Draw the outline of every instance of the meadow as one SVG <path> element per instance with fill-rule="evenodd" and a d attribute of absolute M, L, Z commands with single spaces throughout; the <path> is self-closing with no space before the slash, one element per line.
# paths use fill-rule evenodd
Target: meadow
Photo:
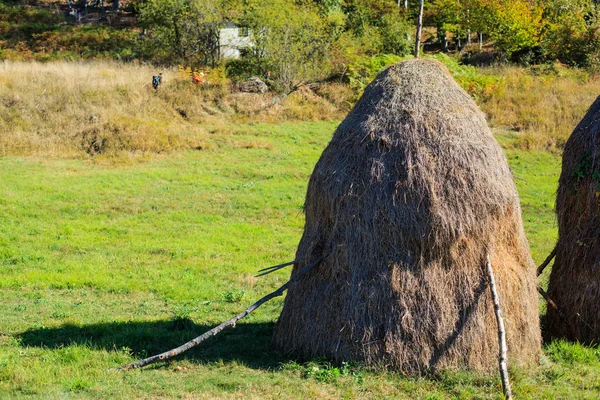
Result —
<path fill-rule="evenodd" d="M 270 145 L 263 148 L 226 147 L 180 152 L 129 165 L 103 165 L 84 160 L 46 159 L 31 157 L 5 157 L 0 160 L 0 260 L 2 271 L 0 286 L 0 397 L 147 398 L 179 397 L 184 398 L 353 398 L 499 398 L 499 379 L 458 371 L 419 379 L 366 370 L 356 365 L 331 366 L 321 360 L 291 360 L 270 349 L 271 330 L 282 306 L 282 298 L 271 301 L 227 332 L 174 361 L 127 373 L 112 370 L 120 365 L 178 345 L 230 317 L 287 280 L 289 270 L 255 279 L 257 269 L 292 259 L 303 225 L 302 207 L 308 176 L 337 123 L 333 122 L 306 122 L 302 123 L 238 125 L 227 135 L 229 143 L 260 141 Z M 511 369 L 516 393 L 520 398 L 596 398 L 600 385 L 600 349 L 561 342 L 546 343 L 544 358 L 538 370 Z M 519 188 L 527 232 L 536 262 L 541 262 L 557 238 L 552 206 L 560 166 L 557 154 L 508 149 L 507 154 Z"/>
<path fill-rule="evenodd" d="M 250 111 L 259 98 L 225 93 L 220 85 L 200 90 L 176 79 L 178 71 L 167 71 L 167 86 L 157 94 L 147 87 L 150 67 L 130 66 L 86 68 L 62 64 L 18 64 L 4 63 L 0 68 L 0 228 L 0 398 L 282 398 L 398 398 L 403 399 L 502 398 L 499 378 L 455 370 L 419 378 L 366 369 L 352 363 L 334 367 L 323 360 L 294 360 L 275 352 L 270 345 L 273 325 L 281 310 L 283 298 L 276 298 L 227 331 L 174 360 L 132 372 L 119 372 L 114 369 L 131 361 L 175 347 L 227 319 L 289 279 L 288 269 L 256 279 L 256 270 L 293 259 L 303 226 L 303 205 L 308 177 L 343 113 L 330 102 L 306 92 L 256 115 Z M 539 264 L 553 248 L 557 236 L 554 204 L 561 159 L 556 147 L 524 148 L 522 131 L 510 129 L 510 121 L 494 131 L 512 167 L 521 200 L 525 227 L 535 261 Z M 538 369 L 509 369 L 517 398 L 596 398 L 600 389 L 600 347 L 554 341 L 546 343 Z"/>

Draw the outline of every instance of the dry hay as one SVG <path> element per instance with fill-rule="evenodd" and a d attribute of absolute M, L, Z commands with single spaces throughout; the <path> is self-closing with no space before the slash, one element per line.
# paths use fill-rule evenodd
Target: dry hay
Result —
<path fill-rule="evenodd" d="M 562 310 L 567 320 L 560 319 L 555 310 L 549 308 L 547 314 L 547 328 L 550 335 L 556 337 L 564 337 L 586 343 L 600 342 L 600 97 L 598 97 L 566 143 L 563 154 L 562 169 L 556 203 L 559 231 L 556 258 L 550 277 L 548 294 Z"/>
<path fill-rule="evenodd" d="M 469 96 L 455 83 L 441 64 L 433 61 L 414 60 L 399 63 L 381 72 L 336 131 L 315 168 L 310 180 L 305 205 L 306 221 L 293 274 L 319 257 L 325 257 L 319 266 L 290 287 L 274 336 L 274 344 L 283 351 L 308 358 L 324 356 L 335 361 L 358 360 L 372 366 L 390 368 L 413 374 L 449 368 L 464 368 L 490 372 L 497 367 L 498 353 L 497 327 L 485 270 L 486 253 L 490 255 L 505 315 L 510 362 L 518 364 L 535 364 L 540 353 L 540 335 L 535 270 L 524 234 L 518 197 L 505 156 L 491 134 L 483 115 Z"/>

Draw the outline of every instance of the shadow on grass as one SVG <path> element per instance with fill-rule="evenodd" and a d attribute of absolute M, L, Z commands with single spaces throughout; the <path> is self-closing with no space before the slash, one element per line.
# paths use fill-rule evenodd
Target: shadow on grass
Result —
<path fill-rule="evenodd" d="M 143 358 L 169 350 L 190 340 L 213 328 L 213 326 L 197 325 L 187 318 L 181 318 L 170 320 L 118 322 L 83 325 L 66 324 L 59 327 L 31 329 L 16 335 L 22 346 L 53 348 L 59 348 L 72 345 L 84 345 L 94 349 L 119 350 L 126 348 L 131 350 L 135 358 Z M 234 328 L 229 328 L 178 357 L 201 363 L 208 363 L 221 361 L 228 362 L 235 361 L 255 369 L 271 369 L 291 359 L 282 356 L 272 348 L 271 341 L 274 323 L 240 323 Z"/>

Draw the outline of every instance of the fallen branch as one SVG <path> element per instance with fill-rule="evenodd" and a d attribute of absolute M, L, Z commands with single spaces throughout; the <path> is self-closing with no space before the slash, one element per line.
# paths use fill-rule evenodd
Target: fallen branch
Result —
<path fill-rule="evenodd" d="M 293 283 L 297 281 L 306 273 L 317 265 L 323 259 L 320 256 L 316 261 L 300 270 L 287 282 L 275 291 L 265 296 L 253 304 L 245 310 L 234 317 L 188 342 L 178 347 L 163 353 L 144 359 L 135 362 L 118 368 L 120 370 L 129 370 L 143 367 L 156 362 L 166 360 L 174 357 L 194 347 L 209 338 L 216 335 L 226 328 L 231 327 L 235 327 L 236 322 L 249 314 L 269 300 L 275 297 L 281 296 L 286 289 Z"/>
<path fill-rule="evenodd" d="M 508 373 L 507 368 L 507 354 L 506 337 L 499 297 L 496 288 L 496 286 L 492 268 L 489 258 L 487 258 L 486 263 L 487 272 L 489 280 L 491 293 L 494 305 L 494 309 L 496 317 L 498 328 L 499 352 L 499 369 L 501 377 L 503 390 L 506 400 L 512 400 L 512 395 Z"/>
<path fill-rule="evenodd" d="M 538 267 L 537 272 L 537 276 L 541 275 L 544 270 L 548 265 L 554 258 L 556 255 L 557 251 L 557 247 L 555 245 L 555 247 L 553 250 L 543 263 Z"/>

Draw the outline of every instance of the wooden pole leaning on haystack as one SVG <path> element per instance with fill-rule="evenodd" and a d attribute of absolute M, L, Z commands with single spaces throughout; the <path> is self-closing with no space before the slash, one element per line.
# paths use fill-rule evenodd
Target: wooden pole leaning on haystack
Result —
<path fill-rule="evenodd" d="M 300 270 L 287 282 L 275 291 L 270 293 L 257 301 L 242 312 L 212 329 L 184 344 L 178 347 L 162 353 L 122 366 L 117 369 L 126 371 L 143 367 L 159 361 L 164 361 L 172 358 L 196 346 L 207 339 L 216 335 L 225 329 L 231 327 L 235 327 L 237 321 L 243 318 L 252 312 L 266 302 L 275 297 L 281 296 L 286 289 L 293 283 L 299 280 L 305 274 L 320 263 L 323 257 L 319 257 L 318 259 Z M 269 273 L 294 263 L 295 261 L 282 264 L 277 266 L 266 268 L 260 271 L 269 270 Z M 265 275 L 266 273 L 260 274 Z"/>
<path fill-rule="evenodd" d="M 538 291 L 541 296 L 546 300 L 547 304 L 551 306 L 559 315 L 565 322 L 567 321 L 566 317 L 562 311 L 552 299 L 548 295 L 546 291 L 540 286 L 538 286 Z M 537 276 L 541 275 L 544 270 L 555 257 L 557 249 L 555 245 L 555 247 L 548 257 L 545 260 L 537 269 Z"/>
<path fill-rule="evenodd" d="M 563 321 L 568 332 L 574 337 L 575 331 L 568 317 L 564 312 L 549 295 L 541 286 L 538 286 L 538 293 L 544 298 L 547 303 L 557 314 L 562 321 Z M 549 263 L 555 258 L 557 251 L 557 246 L 551 253 L 542 264 L 538 267 L 537 272 L 538 277 L 542 273 Z M 578 320 L 585 326 L 590 329 L 593 329 L 590 324 L 589 324 L 583 319 L 579 313 L 576 314 Z"/>
<path fill-rule="evenodd" d="M 506 337 L 499 296 L 497 292 L 493 271 L 489 257 L 487 257 L 486 264 L 487 272 L 490 285 L 490 289 L 493 301 L 495 314 L 497 322 L 498 328 L 499 352 L 499 369 L 501 377 L 503 390 L 506 399 L 508 400 L 512 399 L 512 395 L 508 372 L 507 369 L 507 352 Z"/>
<path fill-rule="evenodd" d="M 538 293 L 546 300 L 547 304 L 553 308 L 562 319 L 566 322 L 568 321 L 566 317 L 562 311 L 557 305 L 549 296 L 547 292 L 540 286 L 538 286 Z M 548 257 L 545 260 L 537 269 L 537 276 L 541 275 L 544 270 L 555 257 L 557 250 L 556 245 L 555 247 Z"/>
<path fill-rule="evenodd" d="M 537 276 L 541 275 L 544 270 L 555 257 L 556 255 L 557 249 L 556 245 L 555 247 L 548 257 L 545 260 L 538 268 L 537 271 Z"/>
<path fill-rule="evenodd" d="M 538 291 L 542 297 L 546 300 L 547 304 L 554 309 L 563 321 L 568 325 L 568 320 L 563 312 L 554 301 L 550 298 L 548 294 L 545 290 L 538 286 Z"/>

